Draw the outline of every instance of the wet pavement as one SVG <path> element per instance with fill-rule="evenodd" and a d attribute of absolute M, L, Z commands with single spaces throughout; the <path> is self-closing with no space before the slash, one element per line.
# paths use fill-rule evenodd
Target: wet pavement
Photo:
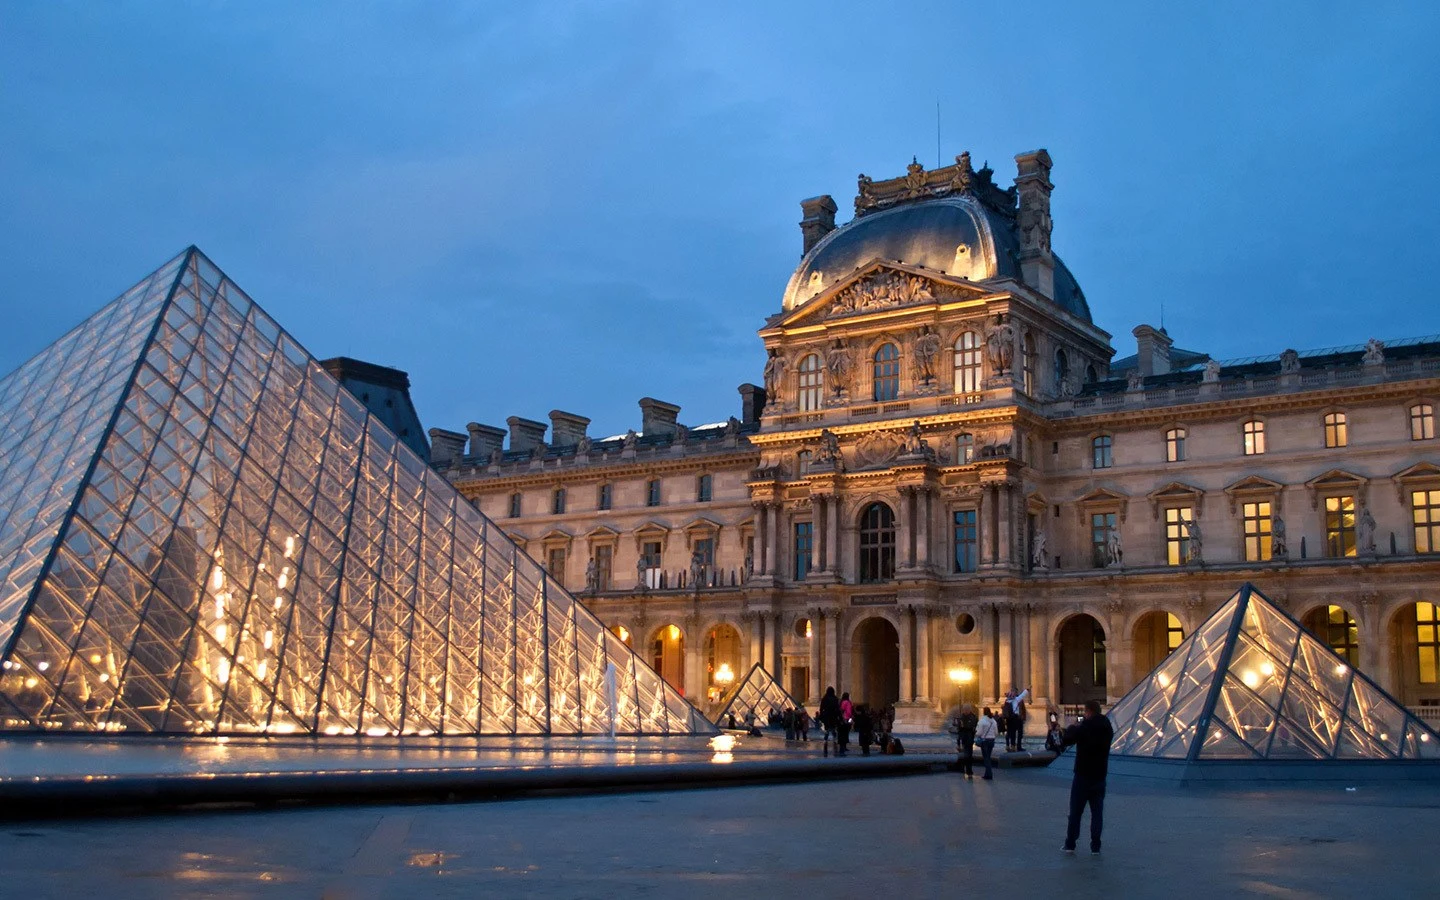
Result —
<path fill-rule="evenodd" d="M 1111 783 L 1104 852 L 1100 858 L 1059 854 L 1068 785 L 1042 769 L 1002 771 L 992 782 L 968 782 L 950 774 L 636 794 L 621 793 L 466 804 L 358 806 L 7 823 L 0 827 L 5 897 L 67 897 L 685 897 L 783 896 L 949 898 L 976 893 L 1075 898 L 1242 896 L 1269 897 L 1434 896 L 1440 872 L 1433 850 L 1440 789 L 1428 786 L 1393 788 L 1298 787 L 1260 792 L 1224 792 Z"/>

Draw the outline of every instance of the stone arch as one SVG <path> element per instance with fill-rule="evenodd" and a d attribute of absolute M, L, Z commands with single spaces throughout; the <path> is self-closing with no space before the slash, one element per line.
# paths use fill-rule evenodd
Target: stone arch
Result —
<path fill-rule="evenodd" d="M 1295 617 L 1308 631 L 1333 651 L 1345 658 L 1353 667 L 1365 669 L 1361 654 L 1367 649 L 1363 646 L 1361 618 L 1350 604 L 1336 602 L 1329 599 L 1308 603 L 1300 609 Z"/>
<path fill-rule="evenodd" d="M 736 625 L 722 618 L 707 626 L 700 632 L 703 636 L 701 661 L 706 699 L 712 702 L 718 701 L 727 689 L 746 674 L 743 664 L 744 641 L 745 637 Z"/>
<path fill-rule="evenodd" d="M 873 611 L 858 619 L 849 629 L 851 687 L 837 686 L 838 691 L 850 690 L 852 702 L 869 704 L 873 709 L 881 709 L 901 699 L 900 666 L 902 638 L 903 631 L 891 615 L 881 611 Z"/>
<path fill-rule="evenodd" d="M 1440 701 L 1440 671 L 1435 672 L 1435 680 L 1430 682 L 1421 681 L 1423 670 L 1420 657 L 1422 636 L 1432 641 L 1440 638 L 1433 627 L 1422 635 L 1418 616 L 1420 604 L 1440 604 L 1440 590 L 1429 596 L 1414 596 L 1398 601 L 1391 606 L 1385 619 L 1384 638 L 1389 665 L 1382 663 L 1377 679 L 1394 697 L 1407 706 L 1416 707 L 1423 701 Z"/>
<path fill-rule="evenodd" d="M 1055 681 L 1059 703 L 1066 705 L 1077 705 L 1091 699 L 1105 701 L 1107 694 L 1108 674 L 1111 667 L 1106 644 L 1109 638 L 1103 618 L 1089 612 L 1074 612 L 1062 618 L 1055 629 L 1053 644 L 1057 677 Z"/>
<path fill-rule="evenodd" d="M 1125 633 L 1131 641 L 1134 675 L 1142 678 L 1167 658 L 1191 632 L 1186 628 L 1183 616 L 1161 606 L 1153 606 L 1130 617 L 1125 624 Z M 1179 630 L 1178 635 L 1173 629 L 1178 626 Z"/>
<path fill-rule="evenodd" d="M 672 687 L 684 694 L 685 688 L 685 649 L 688 636 L 684 627 L 679 621 L 665 621 L 650 630 L 645 643 L 638 649 L 643 657 Z"/>

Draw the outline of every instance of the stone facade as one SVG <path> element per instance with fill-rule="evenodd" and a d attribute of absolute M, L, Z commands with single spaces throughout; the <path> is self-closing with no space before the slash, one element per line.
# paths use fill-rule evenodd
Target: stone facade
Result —
<path fill-rule="evenodd" d="M 877 705 L 895 701 L 902 720 L 925 726 L 962 698 L 991 702 L 1012 686 L 1029 686 L 1038 704 L 1070 705 L 1092 697 L 1116 699 L 1247 580 L 1254 583 L 1421 714 L 1440 712 L 1434 664 L 1436 629 L 1423 627 L 1440 597 L 1440 473 L 1433 412 L 1440 399 L 1440 341 L 1419 340 L 1228 362 L 1175 347 L 1165 330 L 1139 325 L 1136 355 L 1119 361 L 1070 273 L 1051 251 L 1050 156 L 1042 151 L 1018 155 L 1015 187 L 1002 190 L 964 154 L 953 166 L 879 182 L 861 176 L 856 219 L 836 229 L 828 196 L 803 202 L 804 260 L 760 336 L 767 351 L 763 388 L 742 385 L 743 415 L 726 423 L 685 429 L 672 405 L 642 399 L 642 431 L 592 441 L 580 416 L 552 411 L 553 441 L 544 444 L 526 419 L 510 418 L 511 449 L 500 447 L 501 430 L 471 423 L 468 454 L 461 433 L 431 430 L 436 468 L 694 700 L 714 696 L 724 688 L 723 666 L 736 674 L 761 661 L 791 693 L 813 702 L 830 683 Z"/>

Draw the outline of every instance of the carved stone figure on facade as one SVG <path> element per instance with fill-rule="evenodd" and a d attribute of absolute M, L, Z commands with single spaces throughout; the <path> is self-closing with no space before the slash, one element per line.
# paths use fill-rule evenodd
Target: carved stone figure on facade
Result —
<path fill-rule="evenodd" d="M 704 580 L 705 566 L 704 557 L 700 550 L 696 549 L 692 553 L 690 561 L 689 570 L 690 579 L 693 590 L 698 592 L 702 586 Z"/>
<path fill-rule="evenodd" d="M 754 558 L 753 551 L 747 549 L 743 562 L 742 576 L 744 581 L 747 582 L 754 576 Z"/>
<path fill-rule="evenodd" d="M 1016 335 L 1015 329 L 1008 321 L 1002 320 L 986 332 L 987 355 L 992 374 L 1001 375 L 1009 373 L 1012 365 Z"/>
<path fill-rule="evenodd" d="M 832 393 L 836 396 L 843 396 L 847 391 L 848 378 L 851 366 L 851 354 L 845 347 L 842 340 L 836 339 L 833 346 L 826 354 L 826 365 L 830 378 L 830 385 Z"/>
<path fill-rule="evenodd" d="M 739 419 L 731 415 L 727 421 L 724 431 L 724 436 L 729 437 L 735 437 L 739 435 L 741 423 Z"/>
<path fill-rule="evenodd" d="M 585 572 L 585 577 L 586 591 L 593 594 L 598 591 L 598 568 L 594 557 L 592 556 L 588 560 Z"/>
<path fill-rule="evenodd" d="M 1361 556 L 1376 556 L 1375 532 L 1378 525 L 1367 507 L 1363 507 L 1356 521 L 1356 544 L 1357 554 Z"/>
<path fill-rule="evenodd" d="M 1271 528 L 1271 559 L 1288 559 L 1288 548 L 1285 522 L 1278 514 L 1272 517 Z"/>
<path fill-rule="evenodd" d="M 941 346 L 941 339 L 929 326 L 925 326 L 920 334 L 915 340 L 913 349 L 914 357 L 915 374 L 918 382 L 927 385 L 932 384 L 935 380 L 935 368 Z"/>
<path fill-rule="evenodd" d="M 1293 349 L 1287 349 L 1280 354 L 1280 370 L 1282 374 L 1289 374 L 1298 372 L 1300 368 L 1300 364 L 1298 352 Z"/>
<path fill-rule="evenodd" d="M 647 576 L 648 572 L 647 557 L 643 553 L 638 557 L 636 566 L 637 580 L 637 588 L 644 591 L 648 586 Z"/>
<path fill-rule="evenodd" d="M 639 435 L 632 429 L 628 429 L 622 440 L 621 445 L 622 450 L 634 450 L 637 445 Z"/>
<path fill-rule="evenodd" d="M 677 424 L 673 439 L 673 444 L 683 444 L 687 442 L 689 434 L 689 428 L 681 424 Z"/>
<path fill-rule="evenodd" d="M 781 382 L 785 365 L 777 350 L 771 349 L 764 367 L 763 376 L 767 399 L 770 403 L 779 403 L 781 396 Z"/>
<path fill-rule="evenodd" d="M 958 193 L 970 193 L 973 189 L 973 183 L 974 173 L 969 152 L 965 151 L 956 157 L 956 173 L 953 177 L 951 183 L 951 190 Z"/>
<path fill-rule="evenodd" d="M 1127 377 L 1127 391 L 1142 391 L 1144 388 L 1144 377 L 1138 368 L 1129 370 Z"/>
<path fill-rule="evenodd" d="M 587 455 L 591 452 L 593 445 L 592 439 L 587 436 L 583 436 L 578 440 L 576 451 L 577 455 Z"/>
<path fill-rule="evenodd" d="M 928 443 L 924 438 L 922 429 L 919 420 L 915 420 L 910 428 L 906 432 L 904 440 L 904 451 L 905 455 L 933 457 L 933 452 Z"/>
<path fill-rule="evenodd" d="M 918 163 L 918 158 L 912 156 L 912 163 L 907 166 L 907 173 L 905 177 L 905 188 L 908 196 L 918 196 L 923 190 L 926 179 L 923 165 Z"/>
<path fill-rule="evenodd" d="M 489 464 L 493 466 L 498 466 L 502 464 L 503 460 L 503 450 L 498 447 L 493 449 L 489 457 Z"/>
<path fill-rule="evenodd" d="M 873 190 L 873 179 L 862 173 L 857 176 L 857 195 L 854 202 L 855 210 L 858 215 L 876 205 Z"/>
<path fill-rule="evenodd" d="M 1202 376 L 1203 383 L 1214 383 L 1219 381 L 1221 370 L 1221 363 L 1213 358 L 1206 361 Z"/>
<path fill-rule="evenodd" d="M 1048 569 L 1047 536 L 1044 528 L 1036 529 L 1032 542 L 1031 559 L 1032 568 L 1039 570 Z"/>
<path fill-rule="evenodd" d="M 1123 549 L 1119 530 L 1116 528 L 1109 531 L 1106 538 L 1105 552 L 1106 568 L 1120 568 L 1123 564 Z"/>
<path fill-rule="evenodd" d="M 1192 519 L 1184 523 L 1188 539 L 1188 556 L 1184 562 L 1188 564 L 1203 565 L 1203 534 L 1198 520 Z"/>
<path fill-rule="evenodd" d="M 1367 366 L 1375 366 L 1382 365 L 1385 360 L 1385 344 L 1377 339 L 1371 338 L 1365 343 L 1365 351 L 1362 360 L 1363 364 Z"/>
<path fill-rule="evenodd" d="M 842 463 L 841 453 L 838 438 L 829 428 L 822 429 L 819 439 L 819 447 L 814 461 L 819 465 L 828 465 L 838 469 Z"/>
<path fill-rule="evenodd" d="M 911 305 L 933 301 L 935 295 L 930 283 L 924 278 L 903 273 L 885 271 L 876 274 L 859 282 L 840 293 L 830 306 L 830 316 L 881 308 Z"/>

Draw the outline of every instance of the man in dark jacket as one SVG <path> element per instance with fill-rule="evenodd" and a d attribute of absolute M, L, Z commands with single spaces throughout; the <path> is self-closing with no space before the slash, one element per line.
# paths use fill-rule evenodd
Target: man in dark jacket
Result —
<path fill-rule="evenodd" d="M 832 733 L 838 735 L 841 713 L 840 701 L 833 686 L 829 686 L 820 703 L 817 717 L 825 733 L 825 754 L 828 755 L 829 749 L 829 743 Z"/>
<path fill-rule="evenodd" d="M 1092 854 L 1100 854 L 1103 819 L 1103 806 L 1110 748 L 1113 738 L 1113 729 L 1108 719 L 1102 712 L 1099 701 L 1086 701 L 1083 721 L 1066 729 L 1063 742 L 1065 746 L 1076 746 L 1076 752 L 1066 837 L 1063 849 L 1066 854 L 1074 854 L 1080 829 L 1080 821 L 1087 803 L 1091 811 L 1090 833 Z"/>

